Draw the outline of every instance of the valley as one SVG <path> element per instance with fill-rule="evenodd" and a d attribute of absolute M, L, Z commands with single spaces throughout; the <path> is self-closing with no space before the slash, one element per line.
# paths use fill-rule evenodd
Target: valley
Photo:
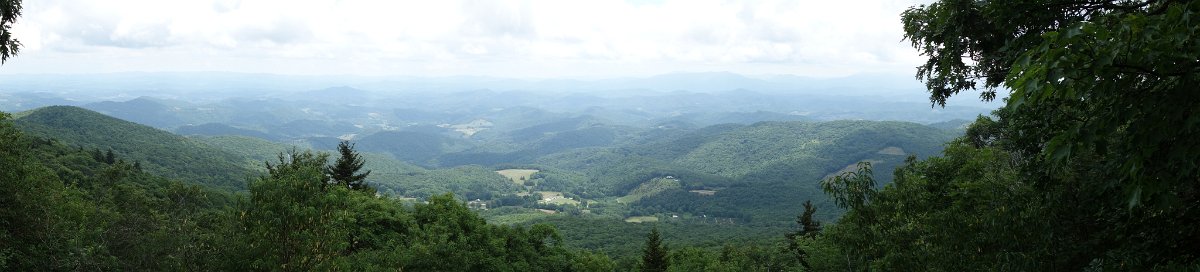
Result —
<path fill-rule="evenodd" d="M 240 97 L 198 105 L 181 101 L 146 97 L 126 101 L 85 103 L 82 107 L 50 106 L 15 113 L 15 125 L 31 135 L 55 139 L 86 150 L 112 151 L 121 157 L 139 163 L 149 172 L 215 188 L 246 190 L 243 181 L 264 173 L 264 163 L 292 150 L 333 151 L 340 140 L 348 140 L 362 153 L 366 170 L 371 170 L 366 182 L 382 197 L 422 202 L 430 197 L 451 193 L 491 223 L 528 226 L 549 223 L 559 229 L 571 230 L 602 224 L 607 232 L 643 231 L 650 223 L 679 231 L 683 245 L 717 247 L 711 241 L 757 241 L 782 236 L 793 224 L 792 219 L 803 201 L 817 203 L 821 220 L 834 220 L 841 213 L 819 189 L 819 180 L 852 169 L 856 162 L 871 161 L 885 185 L 891 176 L 884 170 L 901 165 L 909 155 L 923 158 L 941 151 L 942 143 L 961 133 L 957 126 L 946 129 L 904 121 L 823 121 L 759 111 L 752 114 L 738 112 L 671 113 L 656 119 L 636 120 L 593 108 L 583 112 L 552 112 L 548 108 L 483 106 L 415 109 L 385 109 L 380 106 L 326 104 L 326 102 L 254 99 L 255 107 L 244 107 L 247 100 Z M 631 249 L 622 245 L 636 243 L 636 237 L 598 236 L 594 231 L 564 231 L 566 244 L 611 255 L 630 256 Z M 654 118 L 651 112 L 638 113 L 642 118 Z"/>

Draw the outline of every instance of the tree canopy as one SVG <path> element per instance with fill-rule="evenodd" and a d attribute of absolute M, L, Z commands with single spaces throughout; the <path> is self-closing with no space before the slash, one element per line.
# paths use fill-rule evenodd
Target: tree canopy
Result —
<path fill-rule="evenodd" d="M 1012 139 L 1026 155 L 1047 157 L 1052 166 L 1062 166 L 1092 154 L 1105 157 L 1105 167 L 1113 177 L 1097 185 L 1122 187 L 1131 206 L 1150 201 L 1181 201 L 1182 197 L 1169 189 L 1180 184 L 1194 184 L 1200 175 L 1197 158 L 1200 153 L 1200 92 L 1195 91 L 1200 73 L 1200 24 L 1196 20 L 1200 5 L 1197 1 L 1081 1 L 1065 0 L 1043 1 L 982 1 L 948 0 L 909 9 L 902 16 L 907 38 L 929 59 L 918 69 L 917 76 L 926 82 L 933 104 L 945 105 L 947 98 L 963 91 L 982 89 L 982 99 L 995 99 L 998 88 L 1010 91 L 1005 108 L 1013 121 L 1022 124 L 1020 137 Z"/>
<path fill-rule="evenodd" d="M 643 253 L 641 267 L 641 271 L 650 272 L 665 272 L 669 267 L 669 263 L 667 259 L 668 251 L 666 247 L 663 243 L 658 228 L 653 228 L 647 236 L 643 250 Z"/>
<path fill-rule="evenodd" d="M 988 117 L 980 117 L 938 157 L 921 160 L 912 159 L 894 171 L 894 182 L 877 191 L 864 180 L 870 170 L 826 180 L 827 194 L 848 211 L 837 223 L 825 228 L 818 239 L 798 243 L 816 255 L 810 262 L 816 270 L 1049 271 L 1076 270 L 1109 271 L 1175 271 L 1200 269 L 1200 261 L 1190 245 L 1199 244 L 1200 192 L 1200 128 L 1198 80 L 1200 73 L 1200 26 L 1194 19 L 1200 11 L 1200 1 L 984 1 L 946 0 L 909 9 L 902 15 L 907 37 L 929 59 L 916 73 L 928 85 L 933 105 L 945 105 L 946 99 L 963 91 L 981 90 L 983 100 L 995 99 L 998 91 L 1008 91 L 1007 104 Z"/>
<path fill-rule="evenodd" d="M 354 149 L 354 145 L 347 141 L 343 141 L 338 144 L 337 150 L 340 155 L 334 163 L 328 167 L 326 171 L 334 182 L 341 186 L 356 190 L 364 190 L 368 188 L 365 182 L 366 177 L 372 172 L 369 170 L 365 172 L 359 173 L 363 167 L 365 162 L 363 158 Z"/>

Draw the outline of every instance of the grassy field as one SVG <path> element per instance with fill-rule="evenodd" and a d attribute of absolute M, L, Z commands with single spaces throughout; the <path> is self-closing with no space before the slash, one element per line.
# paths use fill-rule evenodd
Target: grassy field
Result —
<path fill-rule="evenodd" d="M 679 180 L 672 178 L 655 178 L 640 185 L 628 194 L 617 199 L 617 202 L 622 203 L 633 203 L 645 197 L 649 197 L 670 189 L 681 188 L 682 186 Z"/>
<path fill-rule="evenodd" d="M 537 193 L 541 194 L 542 200 L 538 201 L 549 204 L 564 205 L 578 205 L 580 204 L 579 200 L 564 198 L 561 192 L 545 191 L 538 191 Z"/>
<path fill-rule="evenodd" d="M 551 216 L 555 216 L 534 209 L 530 209 L 511 207 L 505 207 L 500 209 L 495 209 L 488 211 L 481 211 L 480 215 L 484 216 L 488 223 L 504 225 L 519 225 L 534 220 Z"/>
<path fill-rule="evenodd" d="M 506 169 L 497 171 L 495 171 L 499 174 L 509 179 L 516 184 L 523 185 L 526 180 L 530 179 L 533 174 L 539 172 L 539 170 L 531 169 Z"/>
<path fill-rule="evenodd" d="M 652 222 L 656 222 L 660 220 L 657 217 L 653 216 L 632 216 L 634 217 L 629 217 L 624 220 L 625 222 L 632 223 L 639 223 Z"/>

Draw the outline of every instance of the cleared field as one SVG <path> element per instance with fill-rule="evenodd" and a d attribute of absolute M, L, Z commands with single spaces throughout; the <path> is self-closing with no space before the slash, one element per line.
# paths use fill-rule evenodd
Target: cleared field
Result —
<path fill-rule="evenodd" d="M 629 217 L 624 220 L 625 222 L 632 223 L 639 223 L 652 222 L 656 222 L 660 220 L 657 217 L 653 216 L 632 216 L 634 217 Z"/>
<path fill-rule="evenodd" d="M 531 169 L 506 169 L 495 171 L 499 174 L 509 179 L 513 182 L 519 185 L 523 185 L 526 180 L 530 179 L 533 174 L 539 172 L 539 170 Z"/>
<path fill-rule="evenodd" d="M 552 215 L 544 212 L 532 209 L 527 209 L 522 212 L 497 215 L 485 216 L 486 219 L 489 223 L 503 225 L 516 225 L 525 223 L 534 220 L 547 217 Z"/>
<path fill-rule="evenodd" d="M 545 191 L 538 191 L 537 193 L 541 195 L 542 199 L 543 200 L 539 200 L 539 203 L 543 203 L 561 205 L 579 205 L 580 203 L 578 200 L 570 199 L 563 196 L 561 192 Z"/>
<path fill-rule="evenodd" d="M 628 194 L 617 199 L 617 202 L 622 203 L 633 203 L 645 197 L 653 196 L 667 190 L 681 188 L 682 186 L 679 180 L 672 178 L 655 178 L 640 185 Z"/>
<path fill-rule="evenodd" d="M 688 192 L 690 192 L 703 196 L 711 196 L 716 194 L 718 192 L 715 190 L 691 190 Z"/>
<path fill-rule="evenodd" d="M 452 125 L 446 124 L 440 125 L 440 127 L 447 127 L 452 129 L 457 132 L 462 133 L 464 137 L 470 137 L 479 132 L 490 128 L 494 125 L 492 122 L 482 119 L 478 119 L 468 123 Z"/>

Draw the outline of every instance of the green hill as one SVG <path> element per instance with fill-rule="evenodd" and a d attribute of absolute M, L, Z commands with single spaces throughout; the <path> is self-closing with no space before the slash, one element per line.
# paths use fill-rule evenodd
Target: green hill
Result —
<path fill-rule="evenodd" d="M 201 184 L 231 188 L 242 188 L 250 170 L 237 163 L 244 160 L 238 156 L 190 139 L 147 126 L 111 117 L 100 113 L 77 107 L 67 106 L 51 106 L 34 110 L 15 120 L 15 126 L 31 135 L 59 140 L 68 145 L 75 146 L 86 150 L 113 151 L 118 157 L 138 163 L 148 172 L 155 174 Z"/>
<path fill-rule="evenodd" d="M 603 189 L 610 196 L 629 195 L 657 179 L 670 176 L 676 178 L 681 186 L 632 201 L 629 215 L 649 215 L 669 213 L 684 213 L 700 216 L 728 218 L 745 222 L 786 225 L 797 212 L 796 208 L 806 200 L 812 200 L 822 206 L 820 218 L 833 219 L 838 213 L 826 202 L 818 181 L 860 161 L 872 161 L 880 186 L 891 181 L 891 169 L 901 164 L 909 154 L 929 156 L 940 151 L 943 142 L 954 136 L 952 132 L 915 123 L 866 121 L 835 121 L 830 122 L 762 122 L 751 125 L 728 124 L 695 129 L 667 129 L 647 132 L 647 140 L 613 148 L 579 149 L 541 157 L 537 163 L 582 173 L 589 178 L 591 187 Z"/>
<path fill-rule="evenodd" d="M 207 123 L 199 125 L 187 125 L 176 128 L 174 132 L 180 135 L 193 136 L 191 135 L 212 136 L 236 135 L 273 140 L 283 140 L 283 137 L 272 135 L 259 131 L 237 127 L 221 123 Z"/>
<path fill-rule="evenodd" d="M 169 101 L 147 97 L 140 97 L 135 99 L 122 102 L 107 101 L 92 103 L 83 106 L 84 108 L 125 120 L 160 128 L 171 128 L 186 124 L 188 120 L 184 120 L 179 117 L 180 113 L 174 110 Z"/>
<path fill-rule="evenodd" d="M 294 142 L 297 144 L 284 144 L 270 141 L 259 138 L 246 136 L 224 135 L 226 136 L 189 136 L 190 139 L 241 157 L 244 165 L 251 169 L 262 169 L 267 161 L 277 161 L 278 154 L 285 153 L 294 148 L 298 150 L 306 150 L 311 148 L 302 142 Z"/>
<path fill-rule="evenodd" d="M 428 165 L 430 161 L 439 155 L 469 148 L 471 144 L 465 140 L 453 138 L 442 135 L 428 133 L 408 131 L 382 131 L 357 140 L 359 149 L 366 151 L 390 153 L 398 159 L 418 164 Z"/>
<path fill-rule="evenodd" d="M 763 122 L 723 133 L 699 145 L 673 161 L 679 164 L 702 172 L 736 178 L 764 171 L 774 171 L 808 164 L 814 167 L 819 166 L 826 172 L 841 168 L 847 164 L 867 159 L 885 148 L 893 147 L 923 155 L 930 155 L 940 151 L 941 144 L 954 136 L 935 128 L 913 123 L 865 121 L 834 121 L 830 122 Z M 695 143 L 683 142 L 688 145 Z"/>

